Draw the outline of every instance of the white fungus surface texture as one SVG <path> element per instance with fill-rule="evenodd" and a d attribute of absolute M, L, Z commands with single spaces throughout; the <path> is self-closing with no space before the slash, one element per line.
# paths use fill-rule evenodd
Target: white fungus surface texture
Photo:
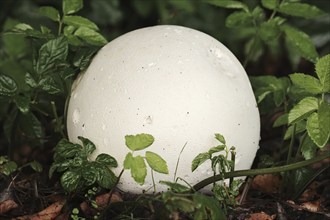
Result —
<path fill-rule="evenodd" d="M 180 152 L 185 144 L 177 170 L 176 177 L 180 177 L 192 185 L 212 175 L 210 163 L 206 163 L 191 173 L 191 162 L 196 155 L 220 144 L 214 137 L 214 133 L 220 133 L 226 138 L 227 146 L 236 146 L 236 170 L 250 168 L 256 153 L 260 136 L 260 125 L 258 108 L 246 73 L 242 66 L 233 54 L 220 42 L 208 35 L 196 30 L 180 26 L 162 25 L 135 30 L 123 35 L 104 46 L 96 55 L 87 70 L 78 77 L 74 84 L 69 104 L 67 121 L 69 140 L 79 143 L 77 136 L 87 137 L 97 145 L 96 155 L 100 153 L 108 153 L 117 159 L 119 167 L 113 171 L 118 175 L 123 167 L 123 162 L 126 155 L 130 151 L 125 145 L 125 135 L 147 133 L 154 136 L 155 142 L 146 150 L 154 152 L 162 156 L 168 164 L 169 175 L 153 172 L 157 191 L 165 191 L 167 187 L 157 183 L 161 180 L 173 181 L 176 165 Z M 152 180 L 149 168 L 144 186 L 134 182 L 129 170 L 125 171 L 118 186 L 122 190 L 133 193 L 141 193 L 144 189 L 151 193 Z M 134 155 L 145 155 L 144 151 L 137 151 Z"/>

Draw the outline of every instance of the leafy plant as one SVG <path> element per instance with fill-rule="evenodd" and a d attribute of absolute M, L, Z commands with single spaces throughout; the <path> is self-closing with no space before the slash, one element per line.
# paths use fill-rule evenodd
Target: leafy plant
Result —
<path fill-rule="evenodd" d="M 117 161 L 112 156 L 105 154 L 99 154 L 95 160 L 91 160 L 91 154 L 95 151 L 96 147 L 88 138 L 78 137 L 82 144 L 83 145 L 72 143 L 65 139 L 63 139 L 55 146 L 54 161 L 49 171 L 50 179 L 55 171 L 62 173 L 60 180 L 62 187 L 68 192 L 72 192 L 86 189 L 96 183 L 101 187 L 109 189 L 115 185 L 117 178 L 110 168 L 118 167 Z"/>
<path fill-rule="evenodd" d="M 139 134 L 135 135 L 125 135 L 125 143 L 128 148 L 132 151 L 127 154 L 124 161 L 124 169 L 128 169 L 131 171 L 131 175 L 135 181 L 141 185 L 143 185 L 147 174 L 147 169 L 145 161 L 147 161 L 147 163 L 151 169 L 152 173 L 154 171 L 159 173 L 168 174 L 168 168 L 166 162 L 162 157 L 155 153 L 150 151 L 146 151 L 144 157 L 140 156 L 133 156 L 134 152 L 146 149 L 148 147 L 154 142 L 153 136 L 149 134 Z M 155 183 L 154 186 L 155 188 Z"/>

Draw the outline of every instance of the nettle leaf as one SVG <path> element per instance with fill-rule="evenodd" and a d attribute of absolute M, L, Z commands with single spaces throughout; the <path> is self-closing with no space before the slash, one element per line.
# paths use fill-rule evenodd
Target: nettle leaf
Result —
<path fill-rule="evenodd" d="M 146 177 L 147 173 L 146 165 L 144 160 L 143 157 L 139 156 L 135 156 L 137 157 L 131 157 L 130 166 L 131 164 L 130 170 L 131 168 L 131 175 L 135 181 L 141 185 L 143 185 Z"/>
<path fill-rule="evenodd" d="M 79 10 L 83 8 L 83 0 L 63 0 L 62 10 L 63 10 L 64 15 L 72 14 L 79 11 Z"/>
<path fill-rule="evenodd" d="M 141 133 L 143 134 L 131 135 L 126 135 L 125 138 L 125 143 L 127 147 L 131 150 L 135 151 L 144 149 L 148 147 L 154 142 L 154 138 L 152 135 L 148 134 Z"/>
<path fill-rule="evenodd" d="M 210 154 L 207 152 L 203 153 L 198 154 L 195 158 L 194 158 L 192 162 L 191 169 L 192 172 L 196 169 L 203 163 L 207 160 L 210 159 Z"/>
<path fill-rule="evenodd" d="M 329 108 L 328 110 L 327 108 L 328 112 L 322 112 L 314 113 L 308 118 L 306 127 L 307 129 L 308 134 L 310 137 L 318 147 L 322 148 L 325 146 L 329 139 L 330 134 L 329 121 L 330 117 Z M 321 118 L 326 118 L 326 121 L 321 121 L 320 113 L 325 115 Z"/>
<path fill-rule="evenodd" d="M 78 170 L 73 170 L 75 171 L 67 171 L 61 176 L 60 181 L 63 188 L 65 190 L 69 192 L 71 192 L 75 191 L 78 187 L 80 182 L 81 176 L 81 175 Z"/>
<path fill-rule="evenodd" d="M 314 97 L 307 97 L 302 100 L 290 110 L 288 117 L 288 123 L 291 124 L 295 123 L 301 120 L 305 119 L 314 112 L 318 109 L 318 99 Z"/>
<path fill-rule="evenodd" d="M 18 89 L 16 82 L 11 77 L 1 74 L 0 77 L 0 95 L 7 96 L 14 96 L 16 93 Z"/>
<path fill-rule="evenodd" d="M 81 136 L 78 136 L 78 139 L 82 142 L 83 146 L 83 148 L 82 148 L 84 152 L 85 155 L 88 156 L 93 153 L 96 149 L 96 147 L 93 142 L 88 139 Z"/>
<path fill-rule="evenodd" d="M 92 45 L 101 46 L 105 45 L 108 41 L 99 33 L 92 29 L 85 27 L 79 27 L 74 33 L 74 35 L 80 38 L 86 42 L 87 43 Z"/>
<path fill-rule="evenodd" d="M 290 74 L 289 76 L 293 84 L 294 85 L 305 90 L 308 93 L 314 94 L 318 94 L 322 93 L 322 89 L 321 82 L 316 78 L 312 76 L 301 73 L 293 73 L 295 74 Z"/>
<path fill-rule="evenodd" d="M 151 168 L 155 171 L 161 173 L 167 174 L 169 173 L 166 161 L 160 156 L 154 152 L 146 151 L 146 152 L 145 156 L 148 163 Z"/>
<path fill-rule="evenodd" d="M 217 134 L 216 132 L 215 137 L 220 143 L 225 144 L 226 144 L 226 142 L 224 136 L 218 133 Z"/>
<path fill-rule="evenodd" d="M 326 13 L 323 11 L 315 6 L 303 3 L 295 2 L 282 2 L 284 3 L 280 4 L 277 10 L 282 13 L 285 14 L 293 16 L 295 16 L 307 18 L 313 18 L 324 15 Z"/>
<path fill-rule="evenodd" d="M 318 149 L 317 145 L 313 142 L 309 135 L 307 135 L 304 140 L 301 147 L 301 152 L 303 156 L 305 159 L 306 160 L 313 158 L 316 156 L 317 149 Z"/>
<path fill-rule="evenodd" d="M 49 18 L 54 21 L 60 21 L 60 16 L 58 10 L 53 7 L 47 6 L 43 6 L 38 8 L 38 12 L 39 14 Z"/>
<path fill-rule="evenodd" d="M 330 54 L 327 55 L 319 59 L 315 66 L 316 72 L 322 86 L 322 92 L 330 92 Z"/>
<path fill-rule="evenodd" d="M 63 23 L 79 28 L 77 27 L 85 27 L 94 30 L 99 30 L 99 29 L 95 23 L 86 18 L 79 16 L 64 16 L 63 19 Z"/>
<path fill-rule="evenodd" d="M 115 158 L 107 154 L 101 153 L 103 154 L 99 154 L 96 158 L 95 161 L 102 164 L 106 166 L 113 167 L 117 167 L 118 165 L 118 164 Z"/>
<path fill-rule="evenodd" d="M 288 114 L 286 113 L 284 114 L 283 114 L 276 119 L 273 124 L 273 127 L 279 127 L 285 125 L 289 124 L 288 123 Z"/>
<path fill-rule="evenodd" d="M 247 5 L 239 1 L 229 0 L 213 1 L 215 0 L 207 0 L 206 3 L 216 6 L 231 9 L 242 9 L 247 12 L 249 11 L 249 10 Z"/>
<path fill-rule="evenodd" d="M 305 33 L 297 29 L 287 25 L 283 26 L 281 26 L 282 30 L 283 30 L 288 41 L 299 51 L 301 56 L 315 63 L 316 62 L 318 58 L 318 54 L 314 45 L 312 41 L 309 36 Z"/>
<path fill-rule="evenodd" d="M 227 27 L 231 28 L 235 28 L 248 26 L 252 24 L 252 18 L 251 14 L 243 11 L 238 11 L 230 14 L 226 19 L 225 23 Z"/>
<path fill-rule="evenodd" d="M 43 74 L 55 66 L 58 61 L 65 61 L 68 53 L 68 43 L 65 37 L 63 36 L 62 36 L 55 39 L 49 41 L 40 47 L 39 51 L 39 55 L 36 66 L 36 72 L 39 74 Z"/>

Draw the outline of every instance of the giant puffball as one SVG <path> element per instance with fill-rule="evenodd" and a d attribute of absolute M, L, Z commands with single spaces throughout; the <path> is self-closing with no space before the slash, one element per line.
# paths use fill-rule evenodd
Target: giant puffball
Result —
<path fill-rule="evenodd" d="M 191 162 L 199 153 L 204 152 L 219 144 L 214 137 L 214 133 L 219 133 L 226 137 L 227 145 L 236 147 L 236 162 L 235 169 L 249 169 L 254 159 L 258 146 L 260 135 L 260 125 L 258 108 L 255 99 L 247 74 L 238 60 L 223 44 L 205 33 L 185 27 L 168 25 L 161 25 L 136 30 L 120 36 L 106 45 L 98 52 L 85 72 L 80 74 L 73 86 L 67 114 L 67 124 L 69 139 L 78 143 L 78 136 L 83 136 L 94 142 L 97 147 L 95 156 L 100 153 L 108 153 L 117 159 L 119 166 L 113 171 L 118 175 L 123 168 L 123 164 L 126 154 L 131 151 L 125 145 L 125 135 L 144 133 L 152 134 L 155 139 L 154 143 L 146 150 L 154 152 L 161 156 L 168 163 L 169 175 L 153 172 L 157 192 L 167 190 L 167 186 L 158 184 L 159 180 L 174 181 L 174 176 L 179 177 L 192 185 L 214 174 L 208 162 L 199 167 L 192 173 L 191 168 Z M 153 185 L 151 172 L 149 168 L 144 185 L 138 185 L 131 176 L 130 171 L 126 170 L 120 180 L 118 187 L 123 190 L 132 193 L 140 193 L 144 190 L 149 190 Z M 134 155 L 144 155 L 145 150 L 134 152 Z M 182 153 L 177 167 L 177 162 L 182 149 Z"/>

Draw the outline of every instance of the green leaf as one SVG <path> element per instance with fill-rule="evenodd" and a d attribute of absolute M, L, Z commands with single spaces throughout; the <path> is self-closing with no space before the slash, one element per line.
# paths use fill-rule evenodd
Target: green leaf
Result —
<path fill-rule="evenodd" d="M 169 173 L 168 168 L 166 162 L 162 157 L 155 153 L 154 152 L 146 151 L 146 152 L 145 156 L 148 163 L 151 168 L 155 171 L 161 173 L 167 174 Z"/>
<path fill-rule="evenodd" d="M 19 95 L 15 97 L 15 101 L 16 105 L 20 111 L 24 114 L 28 112 L 29 112 L 30 108 L 30 97 L 28 97 L 21 95 Z"/>
<path fill-rule="evenodd" d="M 220 146 L 213 147 L 209 149 L 208 154 L 211 155 L 214 153 L 220 152 L 224 150 L 226 146 L 224 145 L 218 145 Z"/>
<path fill-rule="evenodd" d="M 249 11 L 248 6 L 245 4 L 239 1 L 229 0 L 223 0 L 219 1 L 215 0 L 204 0 L 204 2 L 205 2 L 212 5 L 219 7 L 231 9 L 242 9 L 247 12 Z"/>
<path fill-rule="evenodd" d="M 96 31 L 99 30 L 96 24 L 88 19 L 80 16 L 64 16 L 63 19 L 63 23 L 79 28 L 80 27 L 85 27 Z"/>
<path fill-rule="evenodd" d="M 178 196 L 172 196 L 170 200 L 172 204 L 175 208 L 175 209 L 183 212 L 190 213 L 194 211 L 195 207 L 196 206 L 194 202 L 187 198 Z"/>
<path fill-rule="evenodd" d="M 74 35 L 85 41 L 87 43 L 92 45 L 101 46 L 105 45 L 108 41 L 99 33 L 92 29 L 85 27 L 79 27 L 74 33 Z"/>
<path fill-rule="evenodd" d="M 152 135 L 148 134 L 145 134 L 141 133 L 143 134 L 131 135 L 126 135 L 125 138 L 125 143 L 127 147 L 131 150 L 135 151 L 144 149 L 151 145 L 154 141 L 154 137 Z"/>
<path fill-rule="evenodd" d="M 279 3 L 279 1 L 277 0 L 262 0 L 261 2 L 262 6 L 268 9 L 272 10 L 278 7 Z"/>
<path fill-rule="evenodd" d="M 83 48 L 77 51 L 75 55 L 74 56 L 73 61 L 73 65 L 81 70 L 83 70 L 87 68 L 88 67 L 93 56 L 97 51 L 99 49 L 95 48 L 90 48 L 91 47 L 87 48 Z"/>
<path fill-rule="evenodd" d="M 41 171 L 42 173 L 43 168 L 41 164 L 40 163 L 36 161 L 33 161 L 29 163 L 29 164 L 33 170 L 40 173 Z"/>
<path fill-rule="evenodd" d="M 133 162 L 133 155 L 130 151 L 126 156 L 123 163 L 124 169 L 131 169 Z"/>
<path fill-rule="evenodd" d="M 330 92 L 330 54 L 327 55 L 319 59 L 315 66 L 316 72 L 322 86 L 322 92 Z"/>
<path fill-rule="evenodd" d="M 169 187 L 171 191 L 179 193 L 187 192 L 191 190 L 192 189 L 188 187 L 183 185 L 176 182 L 165 181 L 161 181 L 158 183 L 165 185 Z"/>
<path fill-rule="evenodd" d="M 1 74 L 0 75 L 0 95 L 7 96 L 14 96 L 16 93 L 18 88 L 16 83 L 11 77 Z"/>
<path fill-rule="evenodd" d="M 231 28 L 235 28 L 248 26 L 252 24 L 252 18 L 251 14 L 248 13 L 243 11 L 237 11 L 239 12 L 234 12 L 229 15 L 226 19 L 225 23 L 227 27 Z"/>
<path fill-rule="evenodd" d="M 290 139 L 292 136 L 294 130 L 294 126 L 296 126 L 295 132 L 295 136 L 296 135 L 306 130 L 306 121 L 302 120 L 300 122 L 299 120 L 296 124 L 290 125 L 286 131 L 283 139 L 286 140 Z"/>
<path fill-rule="evenodd" d="M 192 172 L 199 166 L 207 160 L 210 159 L 210 154 L 207 152 L 203 153 L 201 153 L 196 156 L 193 160 L 192 162 L 191 169 Z"/>
<path fill-rule="evenodd" d="M 318 148 L 316 144 L 314 143 L 310 137 L 310 136 L 307 135 L 305 138 L 303 144 L 302 142 L 301 152 L 303 156 L 305 159 L 306 160 L 313 158 L 317 155 L 316 154 Z"/>
<path fill-rule="evenodd" d="M 85 163 L 82 169 L 82 177 L 85 186 L 90 186 L 94 184 L 97 180 L 99 176 L 100 175 L 95 162 L 91 162 L 89 163 Z"/>
<path fill-rule="evenodd" d="M 56 65 L 58 61 L 65 61 L 68 53 L 68 43 L 65 37 L 63 36 L 62 36 L 55 39 L 49 41 L 43 45 L 41 47 L 39 51 L 39 55 L 36 66 L 36 72 L 41 75 L 48 71 Z"/>
<path fill-rule="evenodd" d="M 85 155 L 88 156 L 92 154 L 96 149 L 96 147 L 93 142 L 88 139 L 81 136 L 78 136 L 78 139 L 82 142 L 83 146 L 83 150 Z"/>
<path fill-rule="evenodd" d="M 266 22 L 262 22 L 259 29 L 259 35 L 262 40 L 266 43 L 268 43 L 275 40 L 279 37 L 280 33 L 280 29 L 278 24 L 277 24 L 276 20 L 273 19 Z"/>
<path fill-rule="evenodd" d="M 323 11 L 315 6 L 303 3 L 295 2 L 283 2 L 279 7 L 277 10 L 282 13 L 285 14 L 293 16 L 308 18 L 313 18 L 324 15 L 326 13 Z"/>
<path fill-rule="evenodd" d="M 316 78 L 312 76 L 301 73 L 293 73 L 295 74 L 290 74 L 289 76 L 293 84 L 294 85 L 305 90 L 307 92 L 313 94 L 318 94 L 322 93 L 322 87 L 320 81 Z"/>
<path fill-rule="evenodd" d="M 289 124 L 288 123 L 288 114 L 286 113 L 281 115 L 274 121 L 273 126 L 274 127 L 279 127 L 285 125 Z"/>
<path fill-rule="evenodd" d="M 26 114 L 20 114 L 19 119 L 19 125 L 22 130 L 28 138 L 34 139 L 41 142 L 43 140 L 44 136 L 44 128 L 38 118 L 31 112 L 27 112 Z"/>
<path fill-rule="evenodd" d="M 39 14 L 49 18 L 54 21 L 60 21 L 60 16 L 58 10 L 53 7 L 47 6 L 43 6 L 38 8 L 38 12 Z"/>
<path fill-rule="evenodd" d="M 82 147 L 80 145 L 72 143 L 66 139 L 61 139 L 57 144 L 55 147 L 54 152 L 55 150 L 54 156 L 54 160 L 56 161 L 62 158 L 68 159 L 77 156 L 82 151 Z"/>
<path fill-rule="evenodd" d="M 198 204 L 198 206 L 197 204 L 198 209 L 204 210 L 208 213 L 210 213 L 210 217 L 212 217 L 208 219 L 215 220 L 225 220 L 227 219 L 222 209 L 220 208 L 221 206 L 218 200 L 209 196 L 198 193 L 195 193 L 193 196 L 193 201 Z"/>
<path fill-rule="evenodd" d="M 79 10 L 83 8 L 83 0 L 63 0 L 62 11 L 63 9 L 63 14 L 65 15 L 72 14 L 79 11 Z"/>
<path fill-rule="evenodd" d="M 1 166 L 0 167 L 0 173 L 1 173 L 8 176 L 12 173 L 16 171 L 17 169 L 17 164 L 13 161 L 9 161 L 5 163 Z"/>
<path fill-rule="evenodd" d="M 216 133 L 215 136 L 216 139 L 221 143 L 225 145 L 226 143 L 224 136 L 218 133 Z"/>
<path fill-rule="evenodd" d="M 115 158 L 107 154 L 101 153 L 103 154 L 99 154 L 96 158 L 95 161 L 100 163 L 106 166 L 113 167 L 117 167 L 118 165 L 118 164 Z"/>
<path fill-rule="evenodd" d="M 309 36 L 305 33 L 299 30 L 287 25 L 283 26 L 281 26 L 282 30 L 283 30 L 288 41 L 299 51 L 301 56 L 312 62 L 316 62 L 318 58 L 318 54 L 314 45 L 312 41 Z"/>
<path fill-rule="evenodd" d="M 310 137 L 318 147 L 323 148 L 326 144 L 329 139 L 329 135 L 330 135 L 329 131 L 320 129 L 323 127 L 328 127 L 321 124 L 327 123 L 328 125 L 330 116 L 327 121 L 321 121 L 320 118 L 319 114 L 315 112 L 308 118 L 306 127 L 307 129 L 308 134 Z"/>
<path fill-rule="evenodd" d="M 146 174 L 147 176 L 147 171 L 145 162 L 143 158 L 144 157 L 138 156 L 134 157 L 132 157 L 130 162 L 131 164 L 131 168 L 130 166 L 131 171 L 131 175 L 135 181 L 141 185 L 143 185 L 145 180 Z"/>
<path fill-rule="evenodd" d="M 77 170 L 73 171 L 67 171 L 61 176 L 60 181 L 63 188 L 65 190 L 69 192 L 72 192 L 78 189 L 79 183 L 80 183 L 81 175 Z"/>
<path fill-rule="evenodd" d="M 288 123 L 291 124 L 295 123 L 301 120 L 305 119 L 314 112 L 318 109 L 318 99 L 314 97 L 307 97 L 302 100 L 290 110 L 288 118 Z"/>
<path fill-rule="evenodd" d="M 117 180 L 117 178 L 113 172 L 110 169 L 106 168 L 101 169 L 103 170 L 99 170 L 99 174 L 98 176 L 97 183 L 102 187 L 108 189 L 112 188 L 115 184 Z"/>

